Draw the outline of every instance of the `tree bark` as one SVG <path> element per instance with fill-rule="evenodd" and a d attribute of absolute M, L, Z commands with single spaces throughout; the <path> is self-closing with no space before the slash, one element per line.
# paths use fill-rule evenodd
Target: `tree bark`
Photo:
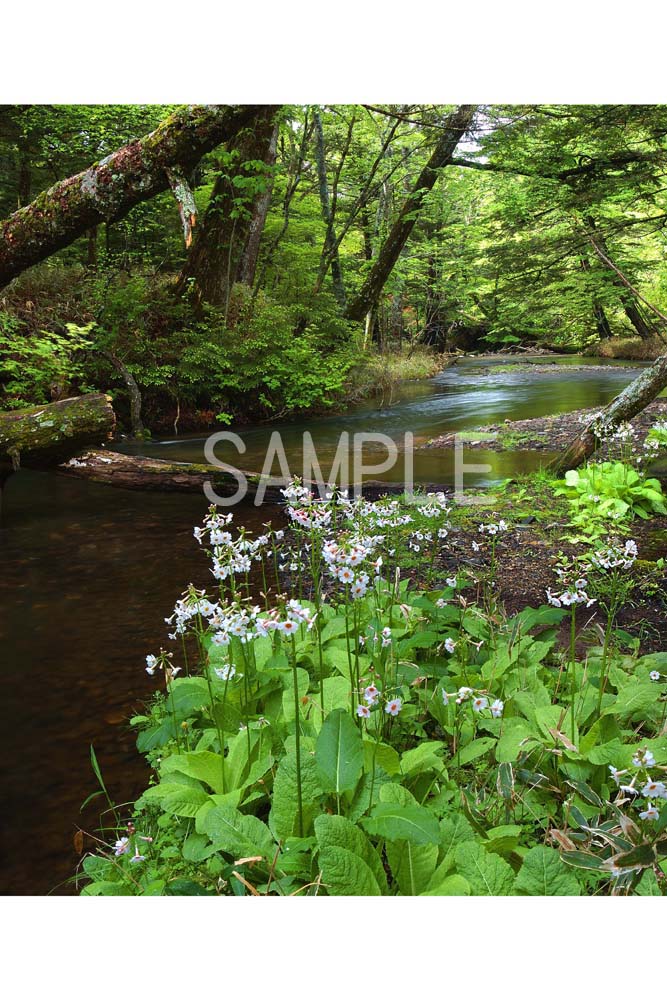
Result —
<path fill-rule="evenodd" d="M 231 138 L 265 112 L 266 106 L 193 105 L 175 112 L 151 133 L 118 150 L 81 173 L 60 182 L 41 194 L 30 204 L 20 209 L 0 225 L 0 289 L 25 270 L 66 246 L 97 224 L 116 221 L 124 217 L 134 205 L 147 200 L 170 187 L 166 170 L 175 166 L 187 171 L 193 168 L 203 155 Z"/>
<path fill-rule="evenodd" d="M 108 360 L 121 376 L 127 388 L 130 402 L 130 418 L 132 434 L 136 439 L 142 439 L 145 431 L 141 416 L 142 408 L 142 398 L 140 389 L 132 373 L 120 358 L 112 352 L 107 350 L 101 350 L 99 353 Z"/>
<path fill-rule="evenodd" d="M 327 261 L 330 264 L 334 294 L 340 308 L 344 311 L 346 307 L 346 296 L 334 226 L 334 222 L 329 195 L 326 166 L 323 126 L 319 109 L 315 108 L 313 112 L 316 163 L 317 167 L 319 196 L 322 215 L 326 228 L 325 238 L 322 258 L 324 266 L 322 270 L 326 273 Z M 318 291 L 324 274 L 318 275 L 317 289 Z"/>
<path fill-rule="evenodd" d="M 253 286 L 259 255 L 261 241 L 271 201 L 273 186 L 273 170 L 271 170 L 265 190 L 256 198 L 249 225 L 247 238 L 237 277 L 239 282 L 249 287 Z M 279 131 L 279 124 L 275 123 L 264 160 L 267 168 L 273 168 L 276 162 Z"/>
<path fill-rule="evenodd" d="M 559 474 L 578 467 L 592 455 L 598 448 L 600 441 L 594 432 L 594 427 L 599 421 L 605 428 L 612 429 L 635 416 L 649 405 L 667 385 L 667 354 L 660 357 L 631 383 L 602 411 L 602 416 L 596 421 L 590 422 L 561 455 L 550 464 L 550 471 Z"/>
<path fill-rule="evenodd" d="M 115 417 L 109 396 L 97 393 L 63 400 L 37 407 L 0 413 L 0 471 L 16 470 L 22 465 L 33 468 L 46 468 L 57 465 L 66 458 L 78 452 L 84 447 L 99 444 L 110 437 L 115 427 Z"/>
<path fill-rule="evenodd" d="M 433 187 L 438 177 L 438 170 L 451 162 L 458 143 L 471 123 L 476 109 L 475 105 L 460 105 L 447 119 L 443 133 L 429 160 L 420 173 L 381 249 L 362 287 L 347 309 L 347 318 L 354 321 L 361 321 L 377 302 L 380 294 L 412 230 L 425 198 Z"/>
<path fill-rule="evenodd" d="M 182 295 L 191 285 L 194 303 L 204 302 L 227 308 L 231 286 L 236 282 L 250 230 L 254 205 L 243 206 L 243 187 L 236 188 L 233 177 L 221 171 L 215 181 L 210 201 L 201 224 L 196 228 L 193 243 L 177 283 L 176 292 Z M 251 176 L 256 172 L 256 161 L 265 161 L 269 155 L 274 132 L 274 120 L 279 106 L 263 106 L 256 115 L 254 124 L 243 131 L 234 146 L 239 158 L 231 170 L 234 175 Z"/>

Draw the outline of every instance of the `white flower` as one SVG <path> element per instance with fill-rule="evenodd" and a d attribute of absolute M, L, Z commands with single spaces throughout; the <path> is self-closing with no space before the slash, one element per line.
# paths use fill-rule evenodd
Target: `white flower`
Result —
<path fill-rule="evenodd" d="M 473 699 L 472 706 L 474 712 L 480 712 L 488 707 L 488 699 L 482 696 L 478 696 L 477 698 Z"/>
<path fill-rule="evenodd" d="M 656 670 L 654 670 L 650 672 L 649 676 L 652 681 L 659 681 L 661 676 L 660 672 Z"/>
<path fill-rule="evenodd" d="M 231 680 L 236 674 L 236 669 L 232 664 L 228 664 L 220 668 L 214 668 L 214 672 L 219 679 L 224 681 Z"/>
<path fill-rule="evenodd" d="M 145 657 L 147 663 L 146 672 L 153 675 L 158 663 L 157 659 L 154 655 L 150 654 Z"/>
<path fill-rule="evenodd" d="M 491 706 L 491 713 L 494 718 L 498 718 L 502 717 L 503 712 L 504 708 L 504 703 L 501 699 L 496 699 Z"/>
<path fill-rule="evenodd" d="M 370 684 L 364 691 L 363 695 L 364 699 L 368 704 L 373 705 L 376 703 L 379 697 L 380 693 L 379 689 L 373 684 Z"/>
<path fill-rule="evenodd" d="M 140 854 L 137 848 L 134 856 L 130 858 L 130 863 L 138 863 L 142 862 L 146 860 L 145 856 Z"/>
<path fill-rule="evenodd" d="M 473 540 L 472 545 L 473 551 L 478 552 L 480 551 L 480 546 L 477 542 Z"/>
<path fill-rule="evenodd" d="M 450 636 L 445 640 L 444 645 L 445 649 L 448 653 L 453 654 L 456 647 L 456 643 Z"/>
<path fill-rule="evenodd" d="M 402 708 L 402 700 L 399 698 L 395 698 L 387 703 L 385 707 L 385 712 L 392 716 L 397 716 Z"/>
<path fill-rule="evenodd" d="M 654 804 L 650 803 L 644 811 L 639 814 L 641 819 L 654 821 L 659 819 L 660 815 L 659 811 Z"/>
<path fill-rule="evenodd" d="M 441 691 L 443 703 L 445 706 L 449 705 L 449 700 L 450 696 L 446 691 L 444 688 Z"/>
<path fill-rule="evenodd" d="M 435 603 L 436 608 L 443 608 L 445 607 L 447 602 L 442 598 L 438 598 Z"/>
<path fill-rule="evenodd" d="M 632 762 L 635 767 L 651 767 L 655 765 L 655 759 L 653 753 L 647 749 L 639 749 L 632 758 Z"/>
<path fill-rule="evenodd" d="M 609 765 L 610 776 L 616 783 L 618 786 L 620 777 L 627 772 L 617 769 L 613 765 Z"/>
<path fill-rule="evenodd" d="M 290 619 L 285 621 L 278 624 L 278 629 L 285 634 L 291 634 L 295 633 L 298 629 L 298 624 L 292 620 Z"/>
<path fill-rule="evenodd" d="M 117 857 L 122 855 L 130 850 L 130 842 L 128 837 L 123 837 L 116 841 L 114 848 L 114 852 Z"/>
<path fill-rule="evenodd" d="M 466 687 L 459 687 L 458 694 L 457 703 L 460 703 L 465 700 L 473 693 L 473 689 Z"/>
<path fill-rule="evenodd" d="M 357 707 L 356 712 L 357 716 L 363 718 L 370 718 L 370 710 L 368 706 L 359 704 Z"/>
<path fill-rule="evenodd" d="M 455 577 L 451 577 L 446 579 L 446 584 L 450 587 L 455 589 L 457 586 L 457 578 Z"/>
<path fill-rule="evenodd" d="M 642 795 L 650 798 L 653 797 L 667 798 L 667 789 L 664 783 L 660 781 L 654 781 L 649 778 L 646 784 L 642 790 Z"/>

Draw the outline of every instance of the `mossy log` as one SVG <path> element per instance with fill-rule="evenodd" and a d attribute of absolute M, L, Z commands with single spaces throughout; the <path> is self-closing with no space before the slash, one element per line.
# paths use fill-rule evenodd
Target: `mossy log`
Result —
<path fill-rule="evenodd" d="M 56 469 L 59 474 L 130 490 L 176 492 L 203 492 L 204 483 L 210 483 L 214 491 L 221 497 L 232 497 L 240 486 L 234 475 L 213 465 L 205 464 L 169 461 L 125 454 L 109 450 L 92 450 L 71 458 Z M 401 493 L 405 490 L 404 483 L 394 483 L 368 479 L 363 483 L 362 494 L 368 499 L 376 499 L 384 494 Z M 272 476 L 266 483 L 264 498 L 268 503 L 285 502 L 281 491 L 287 484 L 287 480 Z M 254 499 L 264 478 L 259 473 L 240 470 L 247 479 L 247 498 Z M 429 491 L 448 489 L 438 484 L 425 484 L 422 489 Z M 305 479 L 304 484 L 316 491 L 317 483 Z"/>
<path fill-rule="evenodd" d="M 252 125 L 257 115 L 265 112 L 266 106 L 191 105 L 173 113 L 152 132 L 132 142 L 78 174 L 59 182 L 0 224 L 0 289 L 28 268 L 45 259 L 100 223 L 117 221 L 125 216 L 134 205 L 149 199 L 170 187 L 169 172 L 176 168 L 189 172 L 206 153 L 235 136 L 242 129 Z"/>
<path fill-rule="evenodd" d="M 57 468 L 59 474 L 131 490 L 177 492 L 202 492 L 205 483 L 210 483 L 214 491 L 221 497 L 233 496 L 240 487 L 237 478 L 230 473 L 216 466 L 203 463 L 171 462 L 163 460 L 125 454 L 109 450 L 91 450 L 71 458 Z M 262 479 L 259 473 L 243 472 L 248 481 L 248 497 L 254 497 Z M 282 480 L 276 485 L 268 485 L 266 489 L 266 499 L 274 502 L 283 499 L 280 488 L 286 485 Z"/>
<path fill-rule="evenodd" d="M 86 446 L 97 445 L 110 438 L 115 427 L 115 416 L 111 403 L 111 397 L 100 393 L 94 393 L 25 409 L 0 413 L 0 469 L 5 475 L 23 465 L 32 468 L 47 468 L 57 465 Z"/>
<path fill-rule="evenodd" d="M 600 443 L 600 439 L 595 432 L 596 425 L 603 425 L 607 431 L 612 431 L 622 423 L 630 420 L 649 405 L 667 385 L 667 354 L 661 356 L 632 382 L 604 409 L 599 417 L 590 421 L 583 430 L 570 444 L 567 449 L 550 464 L 549 470 L 556 474 L 561 474 L 571 469 L 576 469 L 588 459 L 597 449 Z"/>

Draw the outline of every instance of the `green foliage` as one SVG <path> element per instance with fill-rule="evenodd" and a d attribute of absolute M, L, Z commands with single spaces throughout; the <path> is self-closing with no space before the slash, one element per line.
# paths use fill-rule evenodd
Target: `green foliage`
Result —
<path fill-rule="evenodd" d="M 583 530 L 589 535 L 602 534 L 609 525 L 638 516 L 647 520 L 652 514 L 667 514 L 660 482 L 655 479 L 647 478 L 631 467 L 619 461 L 606 461 L 601 463 L 590 463 L 580 470 L 571 470 L 566 473 L 564 482 L 555 489 L 555 494 L 567 497 L 575 508 L 570 522 L 576 527 Z"/>

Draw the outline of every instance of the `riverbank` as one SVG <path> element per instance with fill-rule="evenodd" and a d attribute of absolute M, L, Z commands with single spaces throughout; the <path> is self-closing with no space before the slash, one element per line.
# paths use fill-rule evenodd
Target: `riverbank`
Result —
<path fill-rule="evenodd" d="M 597 412 L 597 407 L 577 410 L 566 413 L 514 421 L 506 420 L 502 423 L 489 424 L 474 430 L 442 435 L 421 445 L 421 449 L 453 449 L 457 439 L 464 441 L 467 448 L 478 448 L 493 452 L 528 450 L 547 451 L 559 451 L 567 446 L 586 422 Z M 650 427 L 658 420 L 667 418 L 667 400 L 656 400 L 630 422 L 637 433 L 637 445 L 641 446 Z M 596 454 L 597 459 L 604 459 L 607 453 L 604 445 Z"/>

